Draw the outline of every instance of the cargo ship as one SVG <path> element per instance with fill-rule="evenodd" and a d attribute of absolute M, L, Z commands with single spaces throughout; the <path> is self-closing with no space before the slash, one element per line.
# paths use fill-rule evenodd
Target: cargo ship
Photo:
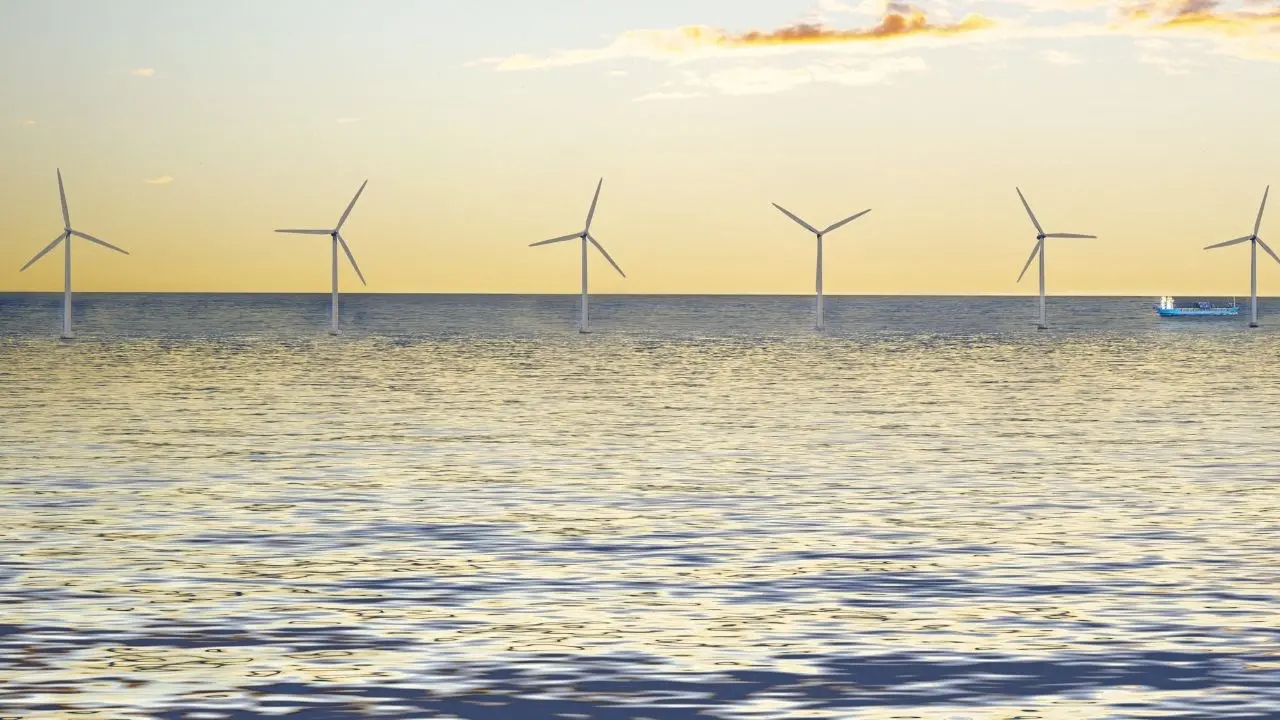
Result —
<path fill-rule="evenodd" d="M 1159 303 L 1152 308 L 1162 317 L 1208 317 L 1235 316 L 1239 314 L 1240 309 L 1234 298 L 1230 305 L 1219 305 L 1206 301 L 1196 301 L 1178 302 L 1172 297 L 1167 296 L 1161 298 Z"/>

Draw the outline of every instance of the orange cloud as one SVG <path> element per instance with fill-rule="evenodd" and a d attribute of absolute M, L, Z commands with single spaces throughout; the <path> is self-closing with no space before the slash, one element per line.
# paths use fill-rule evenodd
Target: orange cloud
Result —
<path fill-rule="evenodd" d="M 1189 14 L 1212 12 L 1219 4 L 1218 0 L 1143 0 L 1139 2 L 1122 5 L 1118 8 L 1118 13 L 1123 17 L 1135 20 L 1144 20 L 1173 17 Z"/>
<path fill-rule="evenodd" d="M 920 35 L 945 36 L 987 29 L 994 26 L 995 22 L 981 15 L 971 14 L 957 23 L 947 24 L 931 24 L 923 12 L 912 9 L 901 12 L 891 12 L 885 15 L 879 24 L 870 28 L 847 30 L 832 29 L 819 24 L 803 23 L 769 32 L 752 31 L 741 35 L 721 35 L 716 40 L 717 44 L 726 47 L 744 47 L 782 45 L 840 43 L 888 39 L 905 36 Z"/>
<path fill-rule="evenodd" d="M 1230 36 L 1255 35 L 1280 31 L 1280 9 L 1265 13 L 1233 12 L 1228 13 L 1194 12 L 1179 14 L 1158 24 L 1159 28 L 1198 28 Z"/>
<path fill-rule="evenodd" d="M 1118 9 L 1120 17 L 1127 21 L 1147 24 L 1150 30 L 1198 30 L 1209 33 L 1236 37 L 1251 36 L 1263 36 L 1280 30 L 1280 8 L 1270 8 L 1259 11 L 1245 10 L 1219 11 L 1219 0 L 1143 0 Z"/>
<path fill-rule="evenodd" d="M 561 67 L 626 58 L 640 58 L 675 61 L 715 55 L 746 53 L 751 51 L 794 50 L 855 43 L 882 42 L 912 38 L 937 39 L 986 30 L 997 24 L 983 15 L 972 14 L 955 23 L 937 24 L 930 22 L 923 12 L 895 2 L 877 25 L 864 28 L 842 30 L 815 23 L 802 23 L 770 31 L 753 31 L 735 34 L 705 26 L 686 26 L 668 30 L 636 30 L 623 33 L 607 46 L 593 49 L 566 50 L 539 57 L 522 54 L 479 61 L 501 71 Z"/>
<path fill-rule="evenodd" d="M 1280 61 L 1280 7 L 1273 0 L 1263 3 L 1246 1 L 1241 9 L 1221 9 L 1220 0 L 1140 0 L 1119 7 L 1107 29 L 1113 33 L 1142 36 L 1178 36 L 1207 40 L 1214 44 L 1213 52 L 1243 58 L 1268 61 Z M 1165 66 L 1166 72 L 1186 72 L 1172 67 L 1173 62 L 1183 65 L 1188 63 L 1162 55 L 1145 55 L 1146 59 Z"/>

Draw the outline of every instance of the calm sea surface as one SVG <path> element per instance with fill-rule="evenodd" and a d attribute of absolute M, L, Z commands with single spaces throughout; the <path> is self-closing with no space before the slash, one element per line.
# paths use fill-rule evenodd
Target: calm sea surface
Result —
<path fill-rule="evenodd" d="M 79 295 L 74 344 L 58 343 L 60 295 L 0 295 L 0 718 L 414 717 L 419 718 L 1280 718 L 1280 301 L 1265 302 L 1259 331 L 1238 320 L 1158 320 L 1148 298 L 1051 299 L 1049 332 L 1036 332 L 1034 298 L 832 298 L 825 336 L 809 330 L 812 300 L 799 297 L 599 297 L 593 302 L 595 334 L 576 334 L 576 297 L 344 296 L 343 337 L 327 337 L 327 296 Z"/>

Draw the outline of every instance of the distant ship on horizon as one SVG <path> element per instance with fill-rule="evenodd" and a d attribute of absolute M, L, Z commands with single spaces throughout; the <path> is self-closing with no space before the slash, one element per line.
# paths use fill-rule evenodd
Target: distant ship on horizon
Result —
<path fill-rule="evenodd" d="M 1209 301 L 1187 301 L 1180 303 L 1170 296 L 1164 296 L 1153 308 L 1160 317 L 1203 317 L 1238 316 L 1240 308 L 1234 297 L 1230 305 L 1216 305 Z"/>

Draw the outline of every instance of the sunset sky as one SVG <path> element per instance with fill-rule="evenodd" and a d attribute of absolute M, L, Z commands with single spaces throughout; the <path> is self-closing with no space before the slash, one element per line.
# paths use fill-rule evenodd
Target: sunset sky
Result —
<path fill-rule="evenodd" d="M 17 271 L 62 229 L 54 168 L 64 172 L 73 226 L 131 251 L 128 258 L 77 240 L 74 286 L 83 291 L 328 291 L 328 238 L 278 235 L 274 227 L 330 227 L 365 178 L 370 184 L 344 231 L 373 292 L 576 292 L 577 246 L 527 247 L 528 243 L 580 230 L 596 181 L 606 179 L 594 231 L 630 277 L 619 278 L 598 255 L 591 260 L 594 293 L 808 293 L 813 289 L 814 240 L 769 205 L 775 201 L 821 227 L 868 207 L 873 211 L 827 240 L 826 288 L 829 293 L 1035 293 L 1035 276 L 1014 283 L 1035 238 L 1013 188 L 1020 185 L 1048 231 L 1095 233 L 1101 239 L 1051 241 L 1048 257 L 1051 294 L 1248 294 L 1248 246 L 1204 252 L 1202 246 L 1250 233 L 1265 186 L 1280 191 L 1280 1 L 920 0 L 920 4 L 823 0 L 272 0 L 5 0 L 0 6 L 0 161 L 0 291 L 61 290 L 61 253 Z M 1259 253 L 1260 292 L 1280 295 L 1280 266 Z M 1280 250 L 1280 197 L 1260 233 Z M 349 266 L 342 267 L 343 291 L 362 289 Z"/>

